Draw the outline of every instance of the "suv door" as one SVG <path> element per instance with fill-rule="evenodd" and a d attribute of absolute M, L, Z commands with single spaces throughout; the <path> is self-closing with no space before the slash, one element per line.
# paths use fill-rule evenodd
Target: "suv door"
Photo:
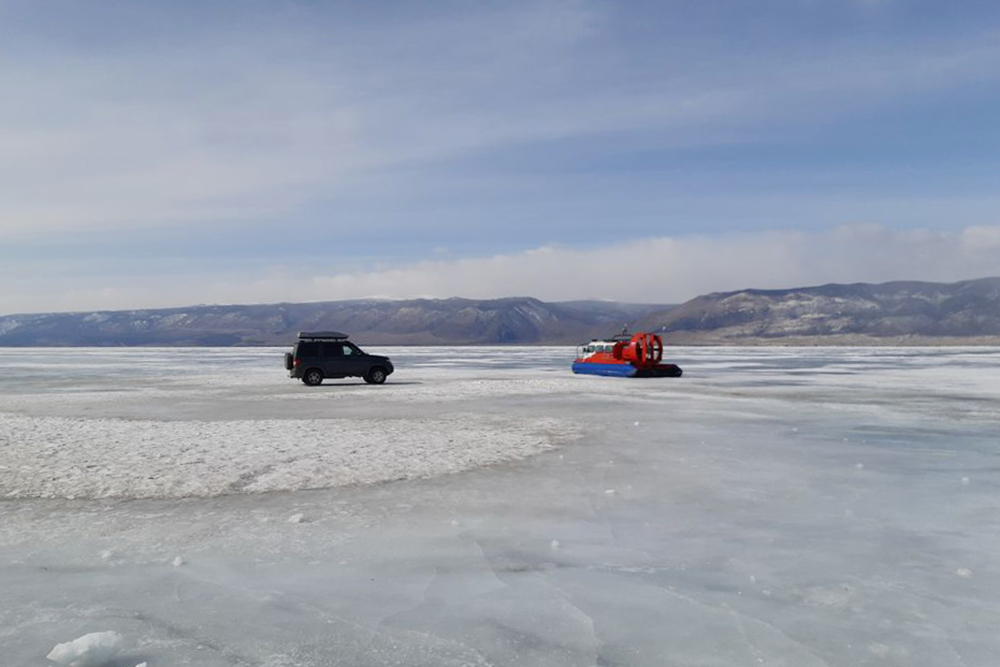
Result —
<path fill-rule="evenodd" d="M 329 342 L 325 341 L 319 343 L 319 353 L 324 376 L 333 378 L 338 377 L 342 377 L 349 374 L 343 355 L 343 347 L 341 342 Z"/>
<path fill-rule="evenodd" d="M 348 341 L 342 344 L 342 362 L 345 369 L 345 374 L 358 377 L 362 377 L 367 373 L 368 369 L 369 361 L 366 355 L 358 348 Z"/>

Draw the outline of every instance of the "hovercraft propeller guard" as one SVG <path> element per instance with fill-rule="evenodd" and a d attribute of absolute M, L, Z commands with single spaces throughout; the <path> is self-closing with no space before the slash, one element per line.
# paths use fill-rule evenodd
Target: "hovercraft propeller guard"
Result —
<path fill-rule="evenodd" d="M 603 340 L 595 339 L 578 347 L 577 356 L 572 366 L 573 373 L 625 377 L 681 377 L 682 369 L 676 365 L 662 363 L 663 347 L 662 337 L 654 334 L 642 332 L 630 335 L 624 329 L 621 334 Z"/>

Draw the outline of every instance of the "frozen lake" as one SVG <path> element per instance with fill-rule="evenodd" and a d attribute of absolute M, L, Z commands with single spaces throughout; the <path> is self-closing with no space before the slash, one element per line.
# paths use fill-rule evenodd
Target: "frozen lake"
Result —
<path fill-rule="evenodd" d="M 669 356 L 686 370 L 683 378 L 634 380 L 571 375 L 567 348 L 383 348 L 398 368 L 383 387 L 345 379 L 310 388 L 285 377 L 279 349 L 0 349 L 0 665 L 40 667 L 52 646 L 91 632 L 116 630 L 130 643 L 112 667 L 181 665 L 287 667 L 342 665 L 713 665 L 996 667 L 1000 644 L 1000 349 L 669 348 Z"/>

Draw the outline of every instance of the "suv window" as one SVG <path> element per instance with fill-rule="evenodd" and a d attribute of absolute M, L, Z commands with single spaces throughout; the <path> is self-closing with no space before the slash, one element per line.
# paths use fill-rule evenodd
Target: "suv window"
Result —
<path fill-rule="evenodd" d="M 299 357 L 314 357 L 319 356 L 319 343 L 315 342 L 300 342 L 298 345 L 296 355 Z"/>
<path fill-rule="evenodd" d="M 342 347 L 342 343 L 336 342 L 319 342 L 320 350 L 320 356 L 329 358 L 330 357 L 339 357 L 343 356 Z"/>

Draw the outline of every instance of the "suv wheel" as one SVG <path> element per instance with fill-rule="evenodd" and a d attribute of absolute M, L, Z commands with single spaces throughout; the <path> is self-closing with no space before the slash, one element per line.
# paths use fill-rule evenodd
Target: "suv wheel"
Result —
<path fill-rule="evenodd" d="M 371 368 L 368 373 L 364 378 L 365 382 L 372 384 L 383 384 L 387 377 L 387 375 L 384 369 L 380 367 Z"/>
<path fill-rule="evenodd" d="M 302 378 L 303 383 L 309 386 L 317 386 L 321 384 L 324 378 L 323 373 L 318 369 L 313 368 L 306 371 Z"/>

